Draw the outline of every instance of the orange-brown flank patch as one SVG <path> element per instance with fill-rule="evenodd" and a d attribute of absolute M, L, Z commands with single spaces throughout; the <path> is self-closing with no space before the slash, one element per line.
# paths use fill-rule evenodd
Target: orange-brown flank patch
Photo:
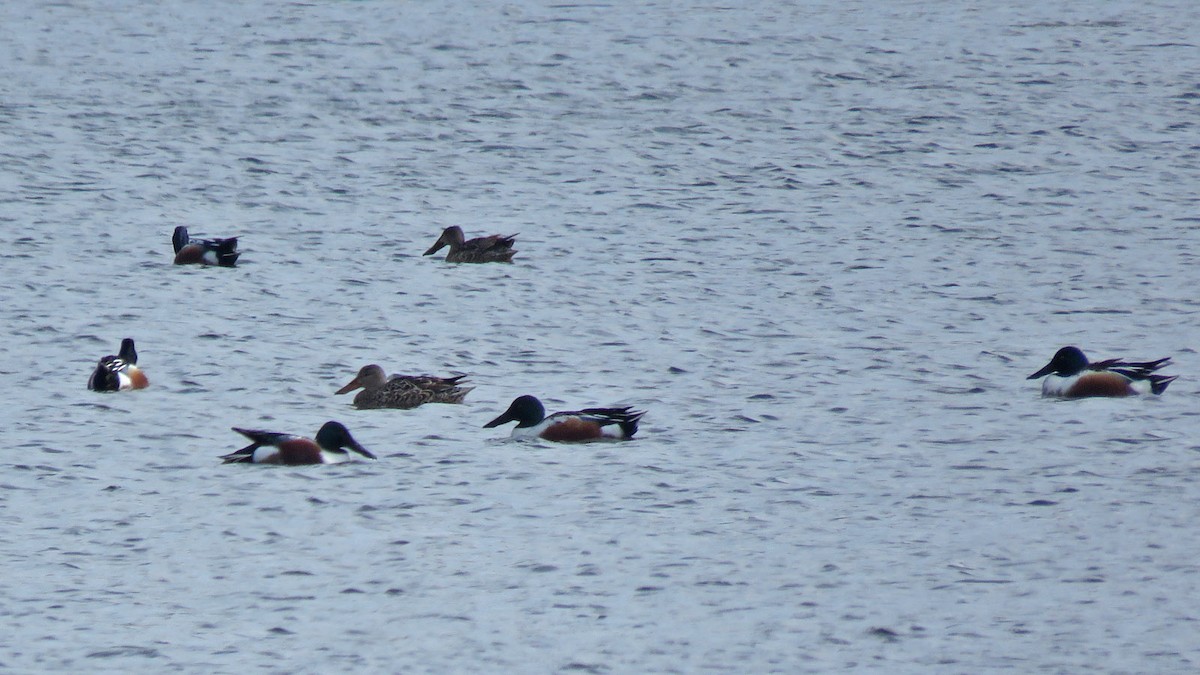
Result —
<path fill-rule="evenodd" d="M 1091 397 L 1096 396 L 1119 397 L 1137 394 L 1131 387 L 1128 379 L 1116 373 L 1104 372 L 1083 374 L 1071 387 L 1065 394 L 1070 397 Z"/>
<path fill-rule="evenodd" d="M 148 377 L 138 368 L 130 368 L 128 375 L 130 378 L 132 389 L 138 389 L 145 388 L 149 385 Z"/>
<path fill-rule="evenodd" d="M 174 264 L 198 264 L 202 263 L 205 250 L 203 247 L 197 244 L 188 244 L 179 250 L 174 260 Z"/>
<path fill-rule="evenodd" d="M 320 448 L 317 444 L 308 439 L 293 439 L 282 442 L 277 446 L 279 452 L 273 455 L 266 463 L 274 463 L 290 465 L 322 464 L 322 458 Z"/>
<path fill-rule="evenodd" d="M 601 426 L 597 423 L 576 418 L 572 418 L 553 425 L 542 432 L 541 438 L 551 441 L 562 442 L 582 441 L 593 440 L 601 437 Z"/>

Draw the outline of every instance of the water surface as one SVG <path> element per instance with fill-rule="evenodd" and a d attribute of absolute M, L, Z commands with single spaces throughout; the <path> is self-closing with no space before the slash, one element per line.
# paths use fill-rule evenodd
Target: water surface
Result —
<path fill-rule="evenodd" d="M 0 319 L 11 395 L 0 401 L 9 446 L 0 493 L 4 524 L 0 664 L 15 671 L 544 672 L 984 672 L 1194 672 L 1200 657 L 1194 631 L 1200 553 L 1195 338 L 1197 258 L 1196 12 L 1181 2 L 980 7 L 978 3 L 536 3 L 134 3 L 101 0 L 5 7 L 0 84 Z M 1068 343 L 1098 358 L 1174 358 L 1179 379 L 1162 398 L 1049 402 L 1026 377 Z M 583 446 L 514 443 L 481 426 L 526 392 L 557 408 L 627 404 L 650 410 L 635 443 Z M 341 420 L 380 461 L 301 469 L 220 465 L 216 457 L 243 444 L 231 425 L 311 434 L 327 419 Z M 477 388 L 463 405 L 360 412 L 332 393 L 371 361 L 395 372 L 469 373 Z M 515 265 L 453 266 L 419 255 L 451 223 L 472 234 L 520 233 Z M 242 236 L 243 264 L 234 270 L 172 267 L 169 234 L 180 223 L 202 236 Z M 141 392 L 99 396 L 84 389 L 91 367 L 132 335 L 153 385 Z"/>

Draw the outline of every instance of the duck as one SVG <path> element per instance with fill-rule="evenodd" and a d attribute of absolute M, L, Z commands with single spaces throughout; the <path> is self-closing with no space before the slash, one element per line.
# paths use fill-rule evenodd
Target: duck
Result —
<path fill-rule="evenodd" d="M 515 399 L 504 413 L 487 423 L 483 428 L 491 428 L 513 421 L 519 422 L 511 434 L 512 438 L 523 439 L 539 438 L 544 440 L 560 442 L 581 442 L 601 440 L 630 440 L 637 431 L 639 422 L 646 411 L 635 411 L 631 407 L 591 408 L 575 411 L 560 411 L 547 416 L 544 405 L 533 395 L 522 395 Z"/>
<path fill-rule="evenodd" d="M 1120 397 L 1145 394 L 1161 395 L 1178 376 L 1166 376 L 1154 372 L 1170 363 L 1170 357 L 1144 362 L 1126 362 L 1119 359 L 1111 359 L 1094 363 L 1089 361 L 1082 350 L 1074 346 L 1067 346 L 1058 350 L 1050 362 L 1026 379 L 1044 378 L 1041 395 L 1066 398 L 1101 397 Z"/>
<path fill-rule="evenodd" d="M 176 255 L 173 263 L 177 265 L 188 264 L 213 265 L 231 267 L 235 266 L 240 253 L 237 249 L 238 237 L 205 239 L 190 237 L 187 228 L 183 226 L 177 226 L 174 231 L 172 241 Z"/>
<path fill-rule="evenodd" d="M 137 365 L 138 358 L 133 338 L 123 338 L 118 355 L 106 355 L 100 359 L 96 368 L 89 378 L 87 386 L 89 390 L 101 392 L 111 392 L 134 389 L 141 389 L 147 387 L 149 383 L 147 376 Z"/>
<path fill-rule="evenodd" d="M 445 246 L 450 246 L 445 261 L 453 263 L 475 263 L 498 262 L 511 263 L 513 257 L 517 251 L 512 248 L 515 242 L 516 234 L 506 236 L 500 235 L 493 235 L 466 240 L 462 229 L 458 225 L 445 228 L 437 240 L 423 255 L 431 255 Z"/>
<path fill-rule="evenodd" d="M 441 377 L 429 375 L 393 375 L 388 377 L 381 365 L 371 364 L 361 368 L 353 379 L 334 394 L 344 394 L 359 388 L 364 389 L 354 397 L 353 404 L 358 409 L 374 409 L 387 408 L 410 409 L 426 403 L 461 403 L 465 397 L 474 387 L 460 386 L 462 380 L 468 376 Z"/>
<path fill-rule="evenodd" d="M 292 434 L 234 427 L 231 429 L 252 440 L 251 444 L 237 451 L 220 457 L 224 463 L 258 463 L 290 465 L 333 464 L 351 460 L 348 449 L 370 459 L 378 459 L 375 455 L 358 443 L 343 424 L 335 421 L 327 421 L 317 432 L 315 440 Z"/>

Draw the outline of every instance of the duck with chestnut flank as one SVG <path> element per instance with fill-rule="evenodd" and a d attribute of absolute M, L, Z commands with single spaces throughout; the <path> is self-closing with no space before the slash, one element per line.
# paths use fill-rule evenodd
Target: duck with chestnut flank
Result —
<path fill-rule="evenodd" d="M 1170 357 L 1146 362 L 1130 362 L 1114 359 L 1091 363 L 1079 348 L 1072 346 L 1060 348 L 1048 364 L 1026 379 L 1044 378 L 1042 389 L 1043 396 L 1054 396 L 1066 398 L 1097 397 L 1119 397 L 1151 393 L 1157 395 L 1162 394 L 1177 376 L 1160 375 L 1155 372 L 1170 362 Z"/>
<path fill-rule="evenodd" d="M 350 434 L 345 426 L 335 421 L 328 421 L 318 431 L 314 440 L 296 435 L 269 431 L 243 429 L 234 427 L 233 430 L 249 438 L 253 443 L 235 452 L 221 456 L 225 463 L 261 463 L 291 465 L 330 464 L 349 461 L 349 449 L 370 459 L 376 459 L 375 455 L 359 444 Z"/>
<path fill-rule="evenodd" d="M 214 265 L 221 266 L 234 267 L 240 254 L 237 249 L 238 237 L 205 239 L 190 237 L 187 228 L 183 226 L 177 226 L 174 231 L 172 239 L 175 252 L 174 265 L 187 264 Z"/>
<path fill-rule="evenodd" d="M 518 422 L 511 435 L 518 439 L 540 438 L 548 441 L 567 442 L 580 442 L 600 440 L 628 440 L 637 432 L 639 422 L 645 411 L 634 411 L 631 407 L 591 408 L 575 411 L 556 412 L 547 416 L 543 405 L 535 396 L 523 395 L 513 401 L 507 411 L 483 426 L 490 428 L 512 421 Z"/>
<path fill-rule="evenodd" d="M 137 352 L 132 338 L 126 338 L 122 340 L 118 355 L 106 355 L 100 359 L 96 368 L 90 377 L 87 385 L 89 390 L 104 392 L 113 392 L 123 390 L 144 388 L 148 386 L 148 379 L 144 372 L 137 365 Z"/>

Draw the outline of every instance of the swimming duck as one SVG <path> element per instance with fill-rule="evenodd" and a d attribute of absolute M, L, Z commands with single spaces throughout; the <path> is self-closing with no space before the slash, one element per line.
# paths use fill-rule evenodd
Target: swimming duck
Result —
<path fill-rule="evenodd" d="M 1042 388 L 1043 396 L 1055 396 L 1067 398 L 1093 397 L 1098 396 L 1117 397 L 1150 393 L 1157 395 L 1163 393 L 1167 387 L 1178 376 L 1166 376 L 1153 373 L 1170 362 L 1170 357 L 1147 362 L 1124 362 L 1116 358 L 1092 364 L 1078 347 L 1068 346 L 1060 349 L 1048 364 L 1026 379 L 1036 379 L 1045 376 Z"/>
<path fill-rule="evenodd" d="M 100 359 L 96 368 L 90 377 L 87 385 L 89 390 L 105 392 L 133 389 L 140 389 L 148 386 L 148 379 L 144 372 L 137 366 L 137 356 L 133 338 L 124 338 L 117 355 L 106 355 Z"/>
<path fill-rule="evenodd" d="M 512 257 L 517 251 L 512 248 L 515 242 L 516 234 L 507 236 L 493 235 L 466 240 L 462 229 L 458 226 L 446 227 L 435 243 L 422 255 L 431 255 L 445 246 L 450 246 L 445 261 L 455 263 L 511 262 Z"/>
<path fill-rule="evenodd" d="M 174 231 L 172 239 L 175 252 L 174 265 L 189 264 L 213 265 L 234 267 L 240 254 L 237 250 L 238 237 L 206 239 L 189 237 L 187 228 L 183 226 L 177 226 Z"/>
<path fill-rule="evenodd" d="M 426 403 L 461 403 L 468 392 L 475 388 L 459 386 L 466 375 L 445 378 L 429 375 L 393 375 L 388 377 L 382 367 L 372 364 L 361 368 L 355 378 L 335 393 L 340 395 L 360 388 L 364 389 L 354 397 L 353 405 L 360 409 L 396 408 L 411 409 Z"/>
<path fill-rule="evenodd" d="M 376 459 L 375 455 L 359 444 L 350 434 L 344 425 L 335 421 L 328 421 L 318 431 L 314 440 L 292 434 L 237 428 L 232 429 L 252 440 L 251 444 L 235 452 L 221 456 L 225 463 L 264 463 L 290 465 L 329 464 L 344 462 L 350 459 L 348 449 L 371 459 Z"/>
<path fill-rule="evenodd" d="M 602 440 L 628 440 L 637 432 L 639 422 L 645 411 L 634 411 L 631 407 L 597 408 L 558 412 L 546 416 L 543 404 L 534 396 L 524 395 L 515 399 L 504 413 L 486 424 L 483 428 L 491 428 L 512 421 L 518 422 L 512 433 L 512 437 L 520 439 L 539 438 L 550 441 L 571 442 Z"/>

